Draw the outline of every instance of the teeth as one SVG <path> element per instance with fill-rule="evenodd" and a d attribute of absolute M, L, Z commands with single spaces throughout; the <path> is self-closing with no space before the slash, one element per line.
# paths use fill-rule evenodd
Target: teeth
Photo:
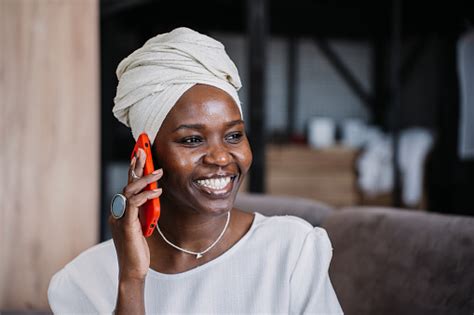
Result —
<path fill-rule="evenodd" d="M 211 189 L 216 190 L 220 190 L 227 186 L 231 180 L 231 177 L 225 177 L 221 178 L 216 178 L 201 180 L 197 180 L 197 182 L 198 184 Z"/>

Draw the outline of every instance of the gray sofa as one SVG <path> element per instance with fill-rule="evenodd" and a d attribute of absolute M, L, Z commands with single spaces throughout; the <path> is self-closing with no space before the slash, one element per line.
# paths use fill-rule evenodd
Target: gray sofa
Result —
<path fill-rule="evenodd" d="M 284 214 L 295 215 L 305 219 L 315 226 L 321 226 L 327 230 L 334 249 L 330 272 L 332 282 L 345 314 L 354 315 L 429 314 L 474 315 L 474 217 L 443 215 L 411 210 L 370 207 L 355 207 L 336 209 L 322 203 L 300 198 L 244 194 L 239 194 L 235 205 L 243 210 L 256 211 L 266 215 Z"/>

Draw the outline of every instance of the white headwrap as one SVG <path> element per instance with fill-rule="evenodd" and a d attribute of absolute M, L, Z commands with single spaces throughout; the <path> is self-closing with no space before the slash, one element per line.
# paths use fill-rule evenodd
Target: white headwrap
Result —
<path fill-rule="evenodd" d="M 226 53 L 222 43 L 188 28 L 181 27 L 170 32 L 158 35 L 150 39 L 140 48 L 119 63 L 116 73 L 119 80 L 113 111 L 116 118 L 131 129 L 135 140 L 143 132 L 147 133 L 152 144 L 166 116 L 184 92 L 198 83 L 214 86 L 227 92 L 235 101 L 242 115 L 241 107 L 237 92 L 241 88 L 241 83 L 236 66 Z"/>

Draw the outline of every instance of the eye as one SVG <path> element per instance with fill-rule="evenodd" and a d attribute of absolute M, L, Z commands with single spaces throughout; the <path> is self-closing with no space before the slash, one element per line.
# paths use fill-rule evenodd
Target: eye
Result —
<path fill-rule="evenodd" d="M 225 140 L 231 143 L 239 143 L 241 140 L 243 136 L 243 133 L 239 132 L 235 132 L 226 136 Z"/>
<path fill-rule="evenodd" d="M 187 145 L 195 145 L 200 143 L 204 140 L 201 137 L 197 136 L 188 136 L 190 137 L 186 137 L 180 140 L 180 143 Z"/>

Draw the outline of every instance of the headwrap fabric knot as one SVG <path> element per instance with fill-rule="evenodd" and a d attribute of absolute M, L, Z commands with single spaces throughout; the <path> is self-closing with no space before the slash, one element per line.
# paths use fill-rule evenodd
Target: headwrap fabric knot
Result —
<path fill-rule="evenodd" d="M 150 39 L 142 46 L 119 63 L 116 73 L 119 82 L 114 103 L 113 113 L 118 120 L 130 128 L 135 139 L 143 132 L 147 133 L 152 144 L 166 116 L 181 96 L 190 88 L 198 83 L 214 86 L 223 90 L 232 96 L 242 115 L 241 106 L 237 91 L 242 87 L 237 68 L 225 51 L 224 45 L 216 40 L 185 27 L 181 27 L 170 32 L 158 35 Z"/>

